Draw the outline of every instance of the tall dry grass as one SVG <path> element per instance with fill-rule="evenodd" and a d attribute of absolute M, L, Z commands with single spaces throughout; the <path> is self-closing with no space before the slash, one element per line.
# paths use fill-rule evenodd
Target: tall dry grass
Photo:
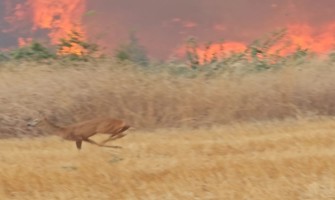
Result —
<path fill-rule="evenodd" d="M 242 121 L 248 121 L 278 119 L 289 117 L 299 117 L 307 115 L 335 115 L 335 67 L 326 63 L 316 62 L 302 67 L 292 66 L 284 67 L 280 70 L 242 75 L 228 74 L 213 78 L 200 77 L 196 78 L 188 78 L 161 73 L 136 70 L 134 67 L 112 63 L 90 63 L 83 66 L 65 66 L 56 63 L 49 65 L 22 63 L 17 65 L 9 64 L 0 68 L 0 131 L 1 135 L 40 134 L 42 130 L 28 130 L 25 125 L 28 120 L 38 116 L 38 111 L 44 112 L 58 124 L 63 125 L 99 116 L 106 115 L 124 119 L 137 128 L 183 127 L 181 126 L 196 127 Z"/>

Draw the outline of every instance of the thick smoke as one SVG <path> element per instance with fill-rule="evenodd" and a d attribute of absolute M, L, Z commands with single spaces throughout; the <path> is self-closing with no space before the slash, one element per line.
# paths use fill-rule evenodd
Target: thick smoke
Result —
<path fill-rule="evenodd" d="M 320 26 L 327 23 L 334 22 L 335 18 L 333 11 L 335 4 L 335 0 L 324 0 L 320 1 L 310 0 L 259 0 L 255 1 L 245 0 L 236 0 L 232 1 L 218 0 L 135 0 L 109 1 L 93 1 L 87 1 L 88 14 L 83 17 L 83 21 L 91 38 L 98 40 L 102 40 L 105 45 L 111 49 L 115 48 L 121 42 L 127 40 L 129 31 L 136 31 L 141 43 L 147 48 L 150 55 L 160 58 L 167 58 L 178 46 L 182 45 L 189 36 L 193 36 L 203 42 L 218 41 L 222 39 L 230 41 L 237 41 L 247 43 L 267 33 L 292 23 L 305 23 L 312 26 Z M 0 34 L 0 45 L 6 46 L 13 41 L 13 35 L 4 32 Z M 6 12 L 5 0 L 0 0 L 0 16 L 4 19 Z M 4 20 L 0 20 L 0 29 L 8 29 L 8 23 Z"/>

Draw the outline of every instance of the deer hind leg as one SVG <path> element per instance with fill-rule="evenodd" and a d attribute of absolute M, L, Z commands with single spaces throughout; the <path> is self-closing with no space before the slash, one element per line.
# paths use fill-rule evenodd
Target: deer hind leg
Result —
<path fill-rule="evenodd" d="M 85 138 L 82 140 L 92 144 L 102 147 L 118 148 L 122 148 L 121 147 L 117 146 L 110 146 L 97 143 L 94 141 L 88 138 Z"/>
<path fill-rule="evenodd" d="M 96 146 L 101 146 L 101 145 L 92 140 L 88 138 L 83 138 L 83 141 L 87 142 L 91 144 L 98 145 Z"/>
<path fill-rule="evenodd" d="M 114 133 L 107 139 L 101 142 L 100 144 L 104 145 L 106 143 L 110 141 L 118 139 L 123 137 L 127 134 L 123 132 L 130 128 L 129 126 L 126 126 L 122 128 L 121 129 Z"/>

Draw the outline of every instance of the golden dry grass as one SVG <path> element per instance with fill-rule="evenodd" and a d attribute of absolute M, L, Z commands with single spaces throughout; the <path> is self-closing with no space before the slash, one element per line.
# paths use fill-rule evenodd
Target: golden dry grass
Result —
<path fill-rule="evenodd" d="M 57 137 L 48 137 L 32 139 L 8 139 L 0 140 L 0 199 L 21 200 L 40 200 L 97 199 L 101 200 L 120 199 L 143 199 L 147 200 L 168 199 L 202 199 L 206 200 L 239 199 L 272 200 L 309 199 L 322 200 L 335 199 L 335 120 L 330 118 L 321 118 L 285 121 L 236 124 L 208 129 L 200 129 L 196 130 L 186 129 L 158 130 L 154 132 L 146 132 L 134 131 L 124 138 L 114 143 L 123 146 L 123 150 L 116 150 L 98 147 L 84 143 L 82 151 L 78 152 L 73 142 L 63 141 Z M 99 137 L 95 140 L 103 139 Z"/>

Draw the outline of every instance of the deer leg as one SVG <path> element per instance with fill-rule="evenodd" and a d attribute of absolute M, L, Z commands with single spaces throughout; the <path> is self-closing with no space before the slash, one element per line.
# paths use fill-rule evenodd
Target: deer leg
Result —
<path fill-rule="evenodd" d="M 123 137 L 126 136 L 126 133 L 124 133 L 120 132 L 119 134 L 111 136 L 111 138 L 110 136 L 111 140 L 115 140 Z"/>
<path fill-rule="evenodd" d="M 110 141 L 118 139 L 123 137 L 127 134 L 120 134 L 116 135 L 113 135 L 111 136 L 107 139 L 101 142 L 100 144 L 104 145 L 106 143 Z"/>
<path fill-rule="evenodd" d="M 79 151 L 81 149 L 82 141 L 83 140 L 77 140 L 76 142 L 76 146 Z"/>
<path fill-rule="evenodd" d="M 97 143 L 94 141 L 88 138 L 85 138 L 82 140 L 92 144 L 103 147 L 118 148 L 122 148 L 119 146 L 110 146 Z"/>
<path fill-rule="evenodd" d="M 122 133 L 125 131 L 130 128 L 130 126 L 126 126 L 120 129 L 120 130 L 113 134 L 107 139 L 101 142 L 100 144 L 104 144 L 110 141 L 118 139 L 123 137 L 127 134 L 126 133 Z"/>
<path fill-rule="evenodd" d="M 98 145 L 96 146 L 101 146 L 101 145 L 92 140 L 88 138 L 83 138 L 83 141 L 87 142 L 91 144 Z"/>

